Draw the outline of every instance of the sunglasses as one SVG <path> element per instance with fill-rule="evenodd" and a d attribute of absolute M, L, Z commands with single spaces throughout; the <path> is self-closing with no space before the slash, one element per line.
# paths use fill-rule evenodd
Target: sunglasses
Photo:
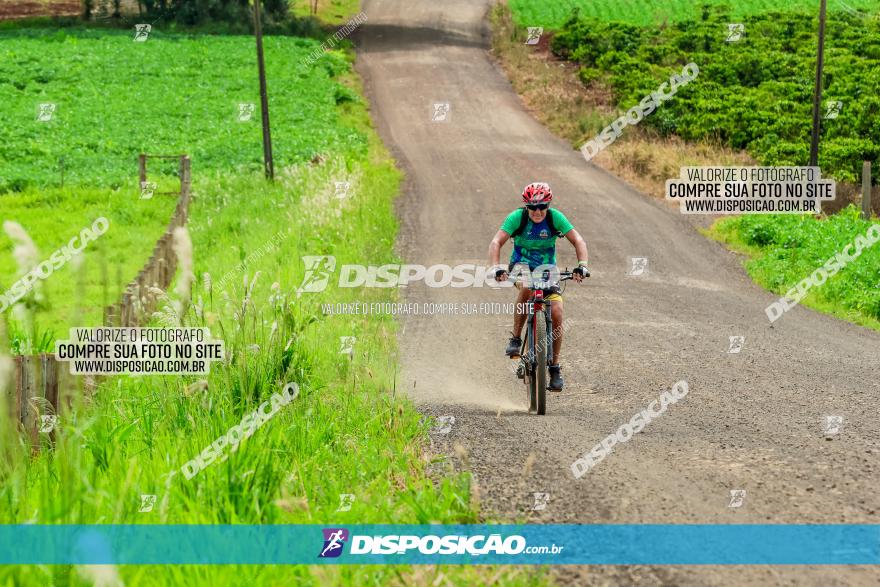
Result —
<path fill-rule="evenodd" d="M 545 204 L 528 204 L 526 207 L 530 210 L 534 211 L 537 210 L 541 210 L 541 211 L 545 210 L 549 208 L 549 204 L 543 203 Z"/>

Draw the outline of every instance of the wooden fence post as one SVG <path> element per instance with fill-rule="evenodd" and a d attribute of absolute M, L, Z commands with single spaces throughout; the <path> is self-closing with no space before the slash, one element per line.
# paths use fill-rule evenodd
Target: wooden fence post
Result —
<path fill-rule="evenodd" d="M 180 181 L 180 190 L 178 195 L 181 195 L 183 193 L 184 165 L 184 156 L 181 156 L 179 160 L 178 172 L 178 176 Z"/>
<path fill-rule="evenodd" d="M 43 379 L 43 388 L 44 392 L 43 397 L 53 405 L 53 407 L 57 406 L 58 394 L 58 380 L 57 371 L 58 365 L 53 354 L 45 353 L 40 354 L 41 368 L 44 374 Z"/>
<path fill-rule="evenodd" d="M 863 161 L 862 184 L 862 215 L 865 220 L 870 220 L 872 212 L 871 201 L 871 161 Z"/>
<path fill-rule="evenodd" d="M 25 357 L 20 355 L 14 356 L 15 368 L 15 388 L 14 395 L 12 399 L 12 410 L 10 414 L 15 422 L 22 422 L 22 401 L 21 401 L 23 390 L 27 383 L 27 376 L 25 373 Z"/>
<path fill-rule="evenodd" d="M 60 413 L 58 386 L 58 369 L 59 365 L 52 354 L 44 353 L 40 355 L 40 365 L 42 373 L 42 397 L 52 406 L 56 419 Z M 49 433 L 49 437 L 53 442 L 55 439 L 55 427 L 57 427 L 57 418 L 56 420 L 56 426 L 51 429 Z"/>
<path fill-rule="evenodd" d="M 141 323 L 144 317 L 148 317 L 156 310 L 156 297 L 148 288 L 155 287 L 165 290 L 169 287 L 177 268 L 177 261 L 173 245 L 173 232 L 175 228 L 186 226 L 188 218 L 188 209 L 191 198 L 191 158 L 182 154 L 179 159 L 180 194 L 167 230 L 155 244 L 150 259 L 134 279 L 126 285 L 119 302 L 104 308 L 104 324 L 110 326 L 134 327 Z M 146 181 L 146 154 L 140 153 L 138 163 L 138 172 L 140 181 Z"/>
<path fill-rule="evenodd" d="M 191 160 L 189 156 L 184 156 L 182 162 L 182 167 L 183 169 L 181 190 L 184 196 L 183 200 L 184 200 L 188 206 L 191 184 Z"/>
<path fill-rule="evenodd" d="M 148 316 L 155 310 L 156 298 L 148 289 L 154 286 L 164 290 L 170 285 L 178 264 L 173 245 L 173 229 L 187 224 L 189 203 L 191 198 L 191 159 L 184 154 L 180 157 L 179 172 L 181 183 L 179 198 L 168 229 L 156 243 L 148 263 L 138 274 L 134 280 L 126 284 L 118 302 L 103 307 L 103 321 L 106 326 L 133 327 L 141 323 L 144 314 Z M 70 383 L 72 377 L 61 370 L 69 370 L 69 365 L 59 363 L 54 354 L 43 354 L 35 356 L 14 356 L 15 388 L 11 396 L 4 399 L 12 407 L 11 416 L 18 426 L 31 440 L 34 451 L 40 448 L 40 429 L 42 421 L 37 417 L 45 412 L 47 404 L 52 406 L 56 416 L 60 416 L 63 402 L 70 409 L 72 394 L 62 392 L 65 385 Z M 146 181 L 146 154 L 140 153 L 138 159 L 138 175 L 140 183 Z M 51 440 L 55 438 L 55 428 L 50 433 Z"/>
<path fill-rule="evenodd" d="M 38 427 L 36 423 L 36 415 L 31 402 L 31 398 L 35 396 L 37 388 L 35 375 L 34 362 L 35 357 L 31 356 L 21 356 L 20 360 L 17 380 L 19 384 L 17 387 L 18 403 L 18 410 L 17 417 L 28 437 L 30 438 L 32 446 L 38 445 Z"/>

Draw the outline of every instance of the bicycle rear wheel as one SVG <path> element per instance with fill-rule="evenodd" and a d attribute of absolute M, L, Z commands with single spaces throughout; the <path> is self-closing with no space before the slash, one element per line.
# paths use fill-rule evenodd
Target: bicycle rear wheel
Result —
<path fill-rule="evenodd" d="M 546 412 L 547 372 L 548 368 L 547 355 L 547 323 L 544 309 L 535 312 L 535 355 L 534 383 L 535 409 L 537 414 L 543 416 Z"/>

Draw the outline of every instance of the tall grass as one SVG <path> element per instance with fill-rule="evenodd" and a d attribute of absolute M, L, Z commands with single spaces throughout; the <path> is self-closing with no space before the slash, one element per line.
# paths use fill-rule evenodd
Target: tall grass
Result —
<path fill-rule="evenodd" d="M 281 169 L 277 181 L 270 185 L 258 174 L 196 173 L 189 231 L 193 253 L 193 298 L 182 320 L 189 326 L 206 326 L 225 343 L 227 361 L 213 364 L 209 377 L 115 377 L 74 392 L 72 409 L 63 411 L 54 444 L 32 458 L 28 445 L 10 433 L 9 421 L 0 422 L 4 453 L 0 466 L 0 522 L 53 524 L 198 523 L 237 524 L 478 522 L 478 511 L 471 498 L 469 474 L 431 478 L 426 471 L 432 458 L 422 445 L 429 425 L 396 389 L 395 321 L 389 317 L 324 317 L 320 312 L 321 303 L 364 300 L 392 301 L 396 291 L 339 289 L 331 284 L 325 292 L 297 295 L 303 272 L 301 255 L 334 255 L 339 263 L 381 264 L 395 261 L 393 247 L 397 227 L 392 205 L 401 177 L 370 127 L 363 102 L 344 104 L 340 123 L 360 129 L 370 140 L 366 157 L 339 155 Z M 115 570 L 127 585 L 422 585 L 539 585 L 547 580 L 543 573 L 513 568 L 467 567 L 275 566 L 124 566 Z M 301 393 L 224 461 L 213 463 L 190 480 L 175 471 L 289 382 L 297 382 Z M 31 566 L 0 568 L 0 584 L 84 585 L 94 581 L 94 569 Z M 350 180 L 349 198 L 334 198 L 334 181 Z M 339 353 L 340 336 L 356 337 L 353 354 Z M 144 494 L 158 496 L 153 512 L 138 512 Z M 356 495 L 350 511 L 337 511 L 342 493 Z M 171 307 L 185 289 L 171 285 L 165 302 Z M 231 275 L 222 289 L 214 283 L 244 261 L 240 275 Z"/>
<path fill-rule="evenodd" d="M 22 193 L 3 194 L 0 221 L 13 219 L 22 226 L 34 241 L 39 251 L 39 261 L 48 260 L 53 252 L 66 245 L 99 217 L 107 217 L 111 228 L 48 278 L 39 283 L 43 301 L 39 303 L 34 326 L 52 337 L 64 338 L 71 327 L 86 324 L 101 324 L 103 306 L 118 301 L 125 283 L 134 278 L 149 256 L 153 245 L 166 229 L 176 202 L 176 197 L 164 195 L 142 200 L 133 185 L 130 190 L 114 190 L 105 188 L 49 187 L 38 190 L 31 187 Z M 0 231 L 0 291 L 6 291 L 20 276 L 12 251 L 14 244 L 6 233 Z M 32 295 L 26 300 L 33 303 Z"/>

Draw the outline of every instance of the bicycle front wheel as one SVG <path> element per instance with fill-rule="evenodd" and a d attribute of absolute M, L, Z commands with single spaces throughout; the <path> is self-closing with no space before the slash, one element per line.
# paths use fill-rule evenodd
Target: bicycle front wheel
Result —
<path fill-rule="evenodd" d="M 526 401 L 529 412 L 535 412 L 537 408 L 536 386 L 534 366 L 532 362 L 534 355 L 531 346 L 533 335 L 531 325 L 527 325 L 525 337 L 520 359 L 524 372 L 524 376 L 523 380 L 526 388 Z"/>
<path fill-rule="evenodd" d="M 547 377 L 548 366 L 547 357 L 547 323 L 544 309 L 535 312 L 535 330 L 534 335 L 535 347 L 534 356 L 535 360 L 534 371 L 534 384 L 535 410 L 538 415 L 544 415 L 546 411 Z"/>

